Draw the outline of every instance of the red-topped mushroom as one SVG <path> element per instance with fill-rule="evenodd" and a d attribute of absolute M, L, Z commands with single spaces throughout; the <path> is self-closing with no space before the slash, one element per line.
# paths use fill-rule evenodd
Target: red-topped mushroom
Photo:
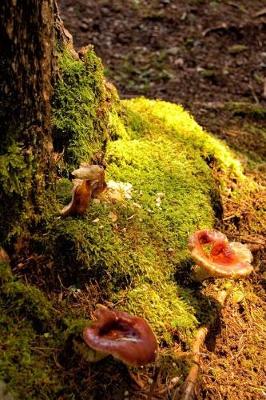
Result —
<path fill-rule="evenodd" d="M 124 362 L 125 364 L 133 366 L 141 366 L 155 361 L 158 349 L 157 340 L 150 326 L 143 318 L 132 316 L 125 312 L 111 310 L 100 304 L 95 312 L 96 319 L 91 326 L 84 329 L 83 334 L 85 343 L 94 350 L 108 354 Z"/>
<path fill-rule="evenodd" d="M 202 271 L 206 278 L 207 277 L 236 278 L 245 276 L 250 274 L 254 270 L 251 264 L 252 258 L 252 254 L 245 244 L 235 242 L 229 243 L 227 237 L 223 234 L 214 230 L 200 230 L 191 235 L 189 239 L 189 247 L 192 257 L 201 271 L 197 271 L 198 276 Z"/>

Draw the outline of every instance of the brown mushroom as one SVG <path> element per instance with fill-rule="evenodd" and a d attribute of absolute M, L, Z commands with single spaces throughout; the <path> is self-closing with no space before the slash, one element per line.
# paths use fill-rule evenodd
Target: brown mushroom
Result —
<path fill-rule="evenodd" d="M 97 351 L 109 354 L 128 365 L 135 366 L 141 366 L 155 361 L 158 349 L 156 338 L 152 330 L 147 321 L 140 317 L 132 316 L 125 312 L 111 310 L 102 305 L 98 305 L 95 315 L 97 319 L 93 322 L 91 326 L 84 329 L 83 334 L 84 340 L 87 345 Z"/>
<path fill-rule="evenodd" d="M 84 214 L 86 210 L 91 199 L 96 197 L 105 190 L 107 186 L 105 180 L 105 175 L 104 170 L 101 166 L 95 165 L 81 164 L 80 168 L 71 172 L 77 179 L 73 180 L 74 187 L 73 188 L 72 199 L 70 203 L 60 211 L 62 216 L 76 215 L 80 215 Z"/>
<path fill-rule="evenodd" d="M 199 278 L 201 274 L 202 276 L 201 280 L 206 277 L 227 278 L 237 278 L 249 275 L 254 270 L 251 264 L 252 258 L 252 254 L 246 245 L 235 242 L 229 243 L 227 237 L 220 232 L 213 230 L 200 230 L 191 235 L 190 237 L 188 246 L 191 252 L 192 257 L 197 264 L 198 269 L 196 273 Z"/>
<path fill-rule="evenodd" d="M 0 262 L 6 263 L 10 263 L 10 259 L 8 255 L 5 250 L 1 247 L 0 248 Z"/>
<path fill-rule="evenodd" d="M 61 216 L 78 215 L 83 215 L 86 210 L 88 206 L 89 200 L 91 199 L 92 191 L 92 185 L 90 181 L 88 180 L 74 179 L 73 182 L 74 186 L 72 192 L 72 199 L 70 203 L 61 210 Z"/>

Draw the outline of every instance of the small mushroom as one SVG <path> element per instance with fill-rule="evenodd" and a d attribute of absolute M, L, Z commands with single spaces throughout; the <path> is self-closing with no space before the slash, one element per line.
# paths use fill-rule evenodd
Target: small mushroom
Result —
<path fill-rule="evenodd" d="M 80 215 L 84 214 L 88 206 L 89 200 L 91 199 L 92 191 L 92 186 L 90 181 L 88 180 L 74 179 L 73 182 L 74 186 L 72 190 L 72 198 L 70 203 L 61 210 L 61 215 L 65 217 L 65 216 L 74 215 Z"/>
<path fill-rule="evenodd" d="M 72 173 L 77 179 L 73 180 L 74 188 L 73 186 L 72 198 L 71 202 L 65 207 L 61 211 L 62 216 L 76 215 L 80 215 L 84 214 L 88 206 L 90 200 L 96 197 L 105 190 L 107 186 L 105 180 L 105 175 L 104 170 L 101 166 L 95 165 L 81 164 L 80 168 L 73 171 Z"/>
<path fill-rule="evenodd" d="M 229 243 L 227 237 L 220 232 L 213 230 L 200 230 L 190 236 L 188 246 L 191 252 L 192 257 L 197 264 L 195 271 L 196 275 L 196 278 L 202 280 L 209 277 L 224 278 L 237 278 L 249 275 L 254 270 L 251 264 L 252 258 L 252 254 L 246 245 L 236 242 Z"/>
<path fill-rule="evenodd" d="M 132 316 L 125 312 L 111 310 L 102 305 L 98 305 L 95 315 L 97 319 L 93 322 L 91 326 L 84 329 L 83 333 L 83 337 L 86 344 L 93 349 L 102 353 L 110 354 L 128 365 L 135 366 L 141 366 L 155 361 L 158 349 L 156 338 L 150 326 L 143 318 Z"/>
<path fill-rule="evenodd" d="M 10 259 L 8 255 L 5 250 L 1 247 L 0 248 L 0 262 L 6 263 L 10 263 Z"/>
<path fill-rule="evenodd" d="M 75 178 L 82 179 L 87 179 L 91 181 L 105 180 L 104 179 L 104 168 L 98 165 L 92 165 L 85 163 L 81 163 L 79 168 L 75 170 L 71 173 Z"/>

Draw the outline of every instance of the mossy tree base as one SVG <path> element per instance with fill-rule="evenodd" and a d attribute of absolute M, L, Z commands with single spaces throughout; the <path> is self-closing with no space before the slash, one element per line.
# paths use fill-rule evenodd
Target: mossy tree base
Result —
<path fill-rule="evenodd" d="M 70 53 L 64 52 L 59 61 L 60 77 L 55 89 L 54 106 L 55 142 L 61 155 L 58 160 L 57 200 L 53 209 L 48 204 L 43 213 L 43 224 L 33 234 L 29 251 L 42 256 L 42 268 L 25 271 L 29 282 L 39 282 L 35 275 L 39 274 L 42 291 L 34 285 L 26 284 L 13 276 L 8 266 L 2 263 L 0 301 L 1 315 L 0 344 L 3 355 L 0 362 L 0 379 L 5 381 L 16 399 L 58 399 L 62 395 L 67 399 L 79 399 L 95 395 L 96 388 L 87 384 L 89 373 L 94 374 L 100 371 L 109 376 L 113 374 L 113 369 L 126 371 L 119 363 L 108 358 L 99 365 L 86 363 L 81 336 L 83 326 L 89 322 L 87 302 L 91 311 L 98 300 L 122 310 L 145 317 L 153 327 L 162 348 L 158 363 L 175 375 L 184 373 L 187 364 L 177 359 L 172 344 L 187 350 L 194 332 L 200 323 L 210 323 L 217 309 L 205 298 L 186 286 L 180 277 L 181 271 L 188 278 L 191 262 L 187 247 L 188 236 L 196 230 L 213 227 L 216 212 L 221 206 L 221 196 L 228 196 L 230 183 L 254 187 L 243 175 L 240 164 L 224 144 L 202 130 L 182 107 L 164 102 L 141 99 L 120 102 L 113 88 L 104 82 L 102 66 L 91 48 L 82 55 L 83 60 L 72 59 Z M 72 185 L 66 176 L 83 161 L 102 163 L 104 151 L 107 180 L 132 184 L 132 197 L 116 202 L 92 201 L 86 214 L 81 217 L 59 218 L 59 211 L 69 200 Z M 114 386 L 112 398 L 123 398 L 125 381 L 119 389 Z M 93 297 L 92 288 L 97 285 L 98 296 Z M 96 390 L 101 393 L 101 386 Z"/>

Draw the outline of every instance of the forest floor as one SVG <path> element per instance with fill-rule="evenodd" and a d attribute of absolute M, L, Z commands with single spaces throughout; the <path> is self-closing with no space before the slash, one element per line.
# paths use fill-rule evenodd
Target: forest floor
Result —
<path fill-rule="evenodd" d="M 129 98 L 142 95 L 149 98 L 157 98 L 181 104 L 193 114 L 199 124 L 209 131 L 227 141 L 228 145 L 237 153 L 244 166 L 246 174 L 252 175 L 257 182 L 265 184 L 266 134 L 266 28 L 266 10 L 264 0 L 227 0 L 221 1 L 191 0 L 96 0 L 60 0 L 61 12 L 65 25 L 73 35 L 76 48 L 92 43 L 98 55 L 102 58 L 108 79 L 118 88 L 122 98 Z M 237 210 L 234 204 L 224 204 L 224 219 L 217 224 L 234 240 L 239 239 L 249 244 L 255 256 L 256 276 L 243 283 L 245 301 L 240 293 L 231 296 L 222 311 L 220 321 L 203 354 L 201 386 L 198 391 L 197 399 L 205 399 L 252 400 L 266 398 L 265 377 L 266 370 L 262 360 L 265 353 L 266 326 L 263 317 L 265 306 L 263 287 L 263 264 L 265 268 L 265 237 L 256 234 L 252 221 L 254 207 L 262 207 L 266 196 L 261 192 L 252 204 L 243 204 L 243 209 Z"/>

